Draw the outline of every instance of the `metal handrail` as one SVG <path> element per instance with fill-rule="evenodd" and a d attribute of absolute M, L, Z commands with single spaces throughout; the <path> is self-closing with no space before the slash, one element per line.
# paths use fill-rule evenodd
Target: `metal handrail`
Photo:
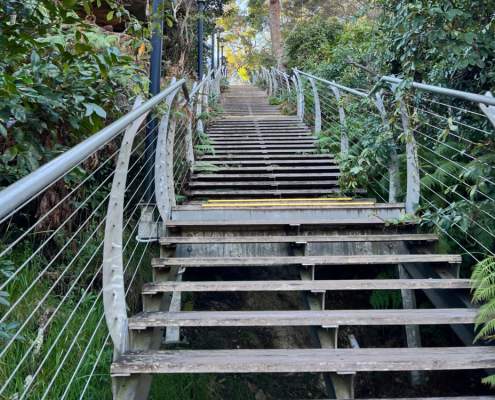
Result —
<path fill-rule="evenodd" d="M 142 115 L 149 111 L 176 90 L 182 86 L 184 88 L 186 83 L 186 79 L 181 79 L 124 116 L 59 156 L 45 164 L 25 177 L 9 186 L 0 192 L 0 221 L 29 200 L 40 193 L 69 171 L 122 132 L 128 126 Z"/>
<path fill-rule="evenodd" d="M 294 70 L 295 72 L 308 77 L 324 83 L 337 88 L 346 92 L 362 97 L 369 97 L 372 93 L 373 92 L 368 93 L 353 89 L 337 83 L 336 82 L 327 80 L 308 73 L 301 71 L 296 68 Z"/>

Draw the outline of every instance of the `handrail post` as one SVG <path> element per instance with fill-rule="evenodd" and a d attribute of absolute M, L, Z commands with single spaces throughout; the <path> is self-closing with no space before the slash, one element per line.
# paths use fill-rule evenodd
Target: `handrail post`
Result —
<path fill-rule="evenodd" d="M 171 116 L 171 109 L 177 90 L 169 95 L 166 100 L 167 109 L 162 117 L 159 127 L 155 160 L 155 184 L 156 202 L 159 213 L 163 221 L 169 220 L 171 209 L 175 203 L 175 195 L 171 195 L 174 190 L 173 179 L 173 160 L 171 165 L 170 160 L 173 156 L 173 138 L 169 131 L 173 129 L 174 120 Z M 172 187 L 169 186 L 171 182 Z"/>
<path fill-rule="evenodd" d="M 298 118 L 302 121 L 304 120 L 305 107 L 304 102 L 304 94 L 302 84 L 299 73 L 295 69 L 294 71 L 293 80 L 296 88 L 297 94 L 297 114 Z"/>
<path fill-rule="evenodd" d="M 277 96 L 278 90 L 278 83 L 276 75 L 276 72 L 274 68 L 273 69 L 272 67 L 271 72 L 273 79 L 273 91 L 272 95 L 275 96 Z"/>
<path fill-rule="evenodd" d="M 188 118 L 186 131 L 185 135 L 186 147 L 186 159 L 189 166 L 192 166 L 194 162 L 193 136 L 193 118 L 196 119 L 195 114 L 195 104 L 199 103 L 199 93 L 193 95 L 195 96 L 185 103 L 188 113 L 189 113 Z M 197 82 L 194 82 L 191 92 L 195 92 L 194 91 L 198 84 Z"/>
<path fill-rule="evenodd" d="M 129 349 L 128 323 L 125 288 L 122 246 L 123 238 L 123 215 L 127 175 L 134 138 L 139 128 L 148 115 L 147 111 L 129 125 L 125 131 L 117 161 L 110 194 L 106 218 L 103 255 L 103 280 L 102 284 L 105 319 L 114 345 L 114 352 L 113 356 L 114 360 Z M 139 96 L 135 102 L 133 109 L 137 108 L 143 102 Z"/>
<path fill-rule="evenodd" d="M 330 88 L 334 94 L 338 106 L 339 118 L 341 129 L 341 155 L 344 159 L 348 156 L 349 148 L 349 141 L 347 132 L 346 117 L 344 108 L 341 102 L 341 94 L 340 89 L 330 84 Z"/>
<path fill-rule="evenodd" d="M 407 184 L 406 193 L 406 212 L 414 214 L 420 203 L 420 179 L 419 164 L 416 139 L 410 127 L 410 119 L 406 104 L 402 96 L 397 93 L 397 86 L 393 86 L 393 91 L 398 97 L 403 131 L 406 143 L 406 150 L 407 176 L 406 180 Z"/>
<path fill-rule="evenodd" d="M 284 73 L 284 78 L 286 83 L 287 91 L 288 94 L 291 93 L 290 81 L 289 80 L 288 75 Z"/>
<path fill-rule="evenodd" d="M 321 117 L 321 109 L 319 97 L 316 83 L 314 79 L 313 78 L 309 78 L 310 83 L 312 87 L 314 102 L 314 133 L 317 134 L 321 133 L 322 124 Z"/>
<path fill-rule="evenodd" d="M 397 200 L 397 196 L 400 190 L 399 162 L 398 159 L 397 148 L 394 137 L 393 132 L 390 125 L 388 121 L 387 113 L 384 105 L 382 93 L 381 91 L 375 94 L 374 102 L 380 114 L 382 121 L 383 126 L 386 131 L 390 133 L 391 136 L 390 159 L 388 167 L 389 177 L 389 203 L 395 203 Z"/>

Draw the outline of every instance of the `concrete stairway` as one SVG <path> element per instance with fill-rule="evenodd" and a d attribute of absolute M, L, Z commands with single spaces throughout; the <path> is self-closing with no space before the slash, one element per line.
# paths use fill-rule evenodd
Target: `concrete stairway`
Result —
<path fill-rule="evenodd" d="M 379 204 L 373 199 L 343 196 L 338 187 L 339 169 L 331 155 L 318 154 L 310 130 L 295 118 L 281 115 L 275 107 L 268 105 L 264 92 L 249 86 L 238 86 L 230 89 L 223 99 L 225 114 L 208 128 L 208 133 L 215 150 L 213 155 L 204 155 L 195 166 L 189 185 L 189 201 L 173 209 L 170 220 L 166 222 L 168 235 L 161 239 L 161 256 L 152 261 L 154 281 L 143 285 L 143 312 L 129 319 L 131 351 L 123 355 L 112 364 L 111 374 L 122 382 L 118 396 L 126 399 L 130 392 L 128 381 L 137 379 L 141 388 L 152 373 L 283 373 L 304 372 L 323 373 L 338 399 L 354 398 L 354 377 L 356 373 L 379 372 L 489 369 L 495 367 L 495 349 L 488 347 L 421 347 L 420 325 L 442 325 L 465 326 L 474 322 L 477 311 L 469 306 L 416 309 L 354 309 L 352 303 L 343 308 L 328 302 L 328 294 L 377 290 L 402 290 L 405 307 L 414 300 L 414 291 L 425 290 L 430 293 L 461 293 L 469 290 L 469 280 L 458 278 L 459 255 L 437 254 L 434 250 L 436 235 L 417 233 L 414 224 L 389 224 L 404 214 L 403 204 Z M 271 349 L 177 350 L 160 350 L 161 329 L 167 328 L 167 342 L 178 342 L 181 327 L 263 327 L 275 328 L 283 326 L 312 326 L 320 347 Z M 295 292 L 304 294 L 300 310 L 271 309 L 259 310 L 181 311 L 181 295 L 210 292 L 264 294 Z M 407 334 L 409 347 L 384 347 L 378 342 L 376 348 L 337 348 L 340 326 L 374 326 L 402 326 Z M 206 269 L 216 274 L 233 271 L 244 279 L 220 281 L 211 279 L 188 281 L 188 275 Z M 422 271 L 423 275 L 412 280 L 407 268 Z M 391 277 L 375 279 L 377 271 L 387 271 Z M 200 172 L 206 163 L 214 165 L 213 172 Z M 495 397 L 485 396 L 471 399 L 491 399 Z"/>

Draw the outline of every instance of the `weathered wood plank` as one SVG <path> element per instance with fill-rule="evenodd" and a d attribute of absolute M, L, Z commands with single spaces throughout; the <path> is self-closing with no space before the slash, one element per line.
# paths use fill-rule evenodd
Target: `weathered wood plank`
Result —
<path fill-rule="evenodd" d="M 146 352 L 127 353 L 112 364 L 111 371 L 112 376 L 145 373 L 294 373 L 298 372 L 399 371 L 424 370 L 465 370 L 495 368 L 495 348 L 487 346 L 483 347 L 466 347 L 418 348 L 394 348 L 326 349 L 292 349 L 192 350 Z"/>
<path fill-rule="evenodd" d="M 390 235 L 330 235 L 326 236 L 310 235 L 284 236 L 212 236 L 205 237 L 195 236 L 188 237 L 184 236 L 174 237 L 170 236 L 161 238 L 159 243 L 163 245 L 176 244 L 196 244 L 219 243 L 308 243 L 353 242 L 378 242 L 401 241 L 437 241 L 439 236 L 432 234 L 392 234 Z"/>
<path fill-rule="evenodd" d="M 154 294 L 162 292 L 173 292 L 177 291 L 190 292 L 237 292 L 244 291 L 248 292 L 253 291 L 329 291 L 368 290 L 431 289 L 469 289 L 472 282 L 468 279 L 385 279 L 383 280 L 322 280 L 300 281 L 296 280 L 276 281 L 206 281 L 150 283 L 143 286 L 143 294 Z"/>
<path fill-rule="evenodd" d="M 342 256 L 306 256 L 284 257 L 197 257 L 152 259 L 152 265 L 156 267 L 181 266 L 188 267 L 231 267 L 254 266 L 268 266 L 303 265 L 333 266 L 356 265 L 374 265 L 420 263 L 446 263 L 457 264 L 462 262 L 462 258 L 460 255 L 440 254 L 394 254 L 392 255 L 364 255 Z"/>
<path fill-rule="evenodd" d="M 281 221 L 249 220 L 235 220 L 227 221 L 223 220 L 205 221 L 170 220 L 165 223 L 168 228 L 188 227 L 227 227 L 268 226 L 317 226 L 362 225 L 383 225 L 386 223 L 382 219 L 375 217 L 367 217 L 369 218 L 355 219 L 327 220 L 314 220 L 308 219 Z"/>
<path fill-rule="evenodd" d="M 253 187 L 262 186 L 323 186 L 330 185 L 335 186 L 339 184 L 338 180 L 332 179 L 334 180 L 321 180 L 317 181 L 307 180 L 303 181 L 297 180 L 290 180 L 276 181 L 272 180 L 258 181 L 225 181 L 211 182 L 193 181 L 189 183 L 189 187 L 201 187 L 212 188 L 220 186 L 226 186 L 232 187 L 245 186 Z"/>
<path fill-rule="evenodd" d="M 235 190 L 224 190 L 220 189 L 216 190 L 191 190 L 187 192 L 189 195 L 198 197 L 221 196 L 273 196 L 296 195 L 321 195 L 340 194 L 341 192 L 340 188 L 305 189 L 282 189 L 272 190 L 268 189 L 264 190 L 248 190 L 250 189 L 242 190 L 239 189 Z M 354 193 L 359 193 L 363 194 L 367 191 L 359 189 L 355 189 Z"/>
<path fill-rule="evenodd" d="M 218 179 L 257 179 L 261 180 L 266 179 L 289 178 L 338 178 L 341 174 L 337 172 L 331 173 L 301 173 L 295 172 L 293 173 L 282 173 L 262 174 L 264 173 L 256 174 L 221 174 L 217 173 L 205 174 L 193 174 L 191 178 L 194 180 L 197 179 L 215 180 Z"/>
<path fill-rule="evenodd" d="M 156 327 L 186 327 L 271 326 L 371 326 L 404 325 L 435 325 L 458 324 L 474 324 L 478 309 L 402 309 L 396 310 L 392 309 L 380 310 L 333 310 L 311 311 L 306 310 L 278 311 L 200 311 L 178 312 L 163 312 L 141 313 L 129 319 L 129 328 L 138 330 Z"/>

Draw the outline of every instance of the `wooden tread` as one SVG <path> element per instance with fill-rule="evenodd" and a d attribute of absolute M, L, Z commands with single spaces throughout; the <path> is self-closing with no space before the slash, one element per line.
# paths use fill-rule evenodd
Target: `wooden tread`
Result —
<path fill-rule="evenodd" d="M 168 220 L 166 223 L 167 228 L 194 227 L 237 227 L 260 226 L 292 226 L 296 227 L 301 226 L 319 226 L 372 225 L 384 225 L 385 221 L 376 217 L 367 217 L 369 218 L 355 219 L 346 219 L 336 220 L 320 219 L 316 220 L 306 219 L 282 221 L 252 220 L 218 220 L 210 221 L 194 220 L 190 221 L 186 220 Z"/>
<path fill-rule="evenodd" d="M 222 196 L 226 197 L 231 196 L 237 197 L 246 196 L 275 196 L 279 197 L 284 196 L 319 195 L 317 196 L 336 194 L 340 194 L 341 192 L 340 188 L 330 188 L 312 189 L 302 188 L 300 189 L 280 189 L 272 190 L 268 189 L 252 190 L 248 189 L 244 190 L 239 189 L 231 190 L 226 189 L 210 190 L 190 190 L 186 193 L 191 196 L 199 197 Z M 356 189 L 353 193 L 365 194 L 366 190 Z"/>
<path fill-rule="evenodd" d="M 286 236 L 209 236 L 202 237 L 200 236 L 177 236 L 179 237 L 168 236 L 160 238 L 160 244 L 164 245 L 177 244 L 197 244 L 220 243 L 315 243 L 338 242 L 377 242 L 400 241 L 437 241 L 439 236 L 431 234 L 393 234 L 389 235 L 338 235 L 330 236 L 308 235 Z"/>
<path fill-rule="evenodd" d="M 137 314 L 129 319 L 129 328 L 133 330 L 139 330 L 156 327 L 178 326 L 184 327 L 273 326 L 375 326 L 400 325 L 435 325 L 458 324 L 473 324 L 479 310 L 464 308 L 462 309 L 402 309 L 396 310 L 392 309 L 380 310 L 334 310 L 312 311 L 305 310 L 279 311 L 198 311 L 176 312 L 153 312 Z"/>
<path fill-rule="evenodd" d="M 365 290 L 434 289 L 469 289 L 472 282 L 468 279 L 388 279 L 360 280 L 357 279 L 353 280 L 312 280 L 304 281 L 298 280 L 264 281 L 193 281 L 150 283 L 144 285 L 142 294 L 155 294 L 165 292 L 173 292 L 177 291 L 192 292 L 203 292 L 280 291 L 332 291 Z"/>
<path fill-rule="evenodd" d="M 133 352 L 125 354 L 111 365 L 111 376 L 125 376 L 133 374 L 176 373 L 282 373 L 315 372 L 405 371 L 418 370 L 465 370 L 495 368 L 495 349 L 489 346 L 481 347 L 410 348 L 392 348 L 326 349 L 275 349 L 207 350 L 189 350 Z"/>
<path fill-rule="evenodd" d="M 189 187 L 204 187 L 208 188 L 219 187 L 236 187 L 243 186 L 253 187 L 264 186 L 274 187 L 281 186 L 314 186 L 319 187 L 331 185 L 332 186 L 337 186 L 339 181 L 334 179 L 324 180 L 320 180 L 316 181 L 308 180 L 301 181 L 293 180 L 269 180 L 253 181 L 223 181 L 213 182 L 193 181 L 189 183 Z"/>
<path fill-rule="evenodd" d="M 328 266 L 361 265 L 376 265 L 397 264 L 420 263 L 445 263 L 458 264 L 462 262 L 462 258 L 460 255 L 438 254 L 399 254 L 397 255 L 365 255 L 343 256 L 314 256 L 270 257 L 198 257 L 176 258 L 157 258 L 152 260 L 152 265 L 156 267 L 182 266 L 187 267 L 227 267 L 260 266 L 313 265 Z"/>

